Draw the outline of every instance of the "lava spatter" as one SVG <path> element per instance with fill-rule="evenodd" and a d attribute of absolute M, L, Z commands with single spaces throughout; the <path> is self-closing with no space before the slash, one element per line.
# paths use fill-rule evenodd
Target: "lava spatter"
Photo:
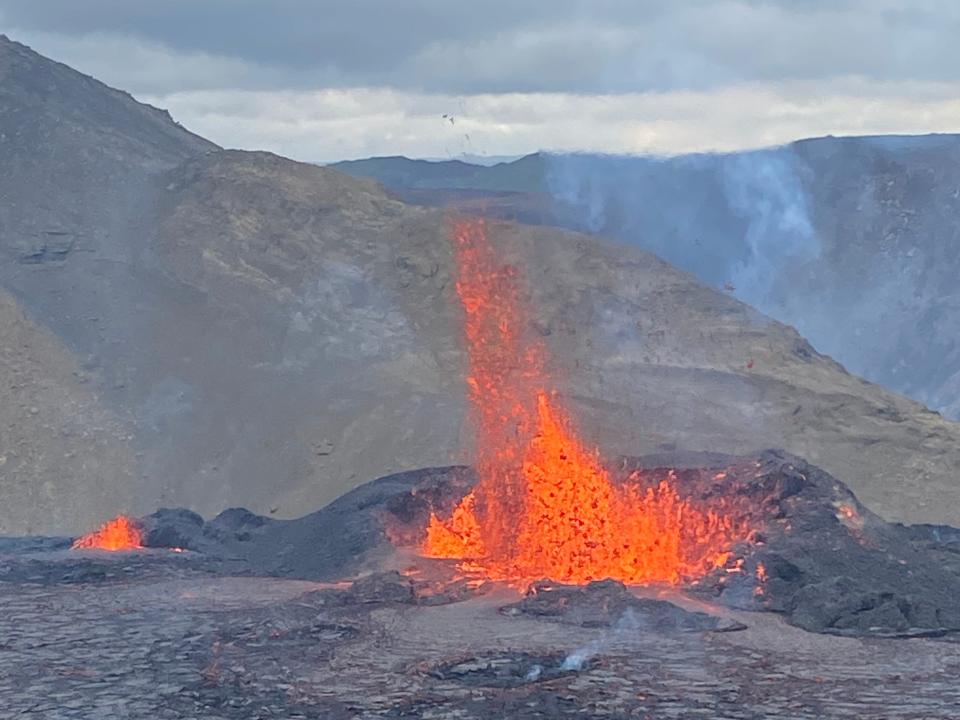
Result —
<path fill-rule="evenodd" d="M 704 575 L 727 561 L 730 546 L 749 535 L 749 527 L 722 507 L 702 507 L 680 495 L 674 483 L 666 481 L 645 489 L 640 481 L 614 484 L 598 453 L 580 440 L 569 416 L 556 395 L 545 367 L 546 348 L 529 329 L 521 272 L 514 266 L 501 262 L 488 238 L 484 220 L 468 219 L 455 222 L 452 231 L 457 270 L 456 290 L 464 312 L 464 330 L 469 358 L 468 390 L 476 436 L 477 486 L 446 519 L 432 515 L 421 550 L 427 556 L 469 560 L 470 568 L 492 578 L 515 581 L 548 577 L 558 581 L 581 583 L 609 577 L 631 583 L 677 583 Z"/>
<path fill-rule="evenodd" d="M 143 548 L 143 535 L 141 529 L 134 520 L 127 516 L 121 515 L 105 523 L 98 529 L 75 540 L 72 545 L 72 549 L 97 549 L 111 551 L 133 550 Z"/>

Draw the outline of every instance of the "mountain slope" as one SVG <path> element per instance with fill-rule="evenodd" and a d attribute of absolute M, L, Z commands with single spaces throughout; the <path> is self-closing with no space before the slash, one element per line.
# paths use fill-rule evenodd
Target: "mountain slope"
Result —
<path fill-rule="evenodd" d="M 384 181 L 400 197 L 419 204 L 461 208 L 490 215 L 601 233 L 648 249 L 716 287 L 727 286 L 738 298 L 797 328 L 817 346 L 856 373 L 911 396 L 955 418 L 960 416 L 960 301 L 955 280 L 960 267 L 960 135 L 931 135 L 911 137 L 816 138 L 769 150 L 669 158 L 578 155 L 534 155 L 512 164 L 453 171 L 449 164 L 410 165 L 402 176 L 392 171 L 398 159 L 363 160 L 343 169 Z M 519 164 L 540 172 L 516 184 Z"/>
<path fill-rule="evenodd" d="M 0 342 L 4 360 L 0 398 L 0 481 L 0 532 L 54 531 L 86 528 L 114 509 L 132 505 L 140 491 L 132 425 L 124 402 L 111 402 L 124 385 L 123 353 L 142 298 L 131 260 L 137 250 L 129 231 L 142 208 L 151 202 L 146 190 L 151 175 L 217 147 L 177 126 L 165 112 L 138 103 L 128 96 L 0 36 Z"/>
<path fill-rule="evenodd" d="M 545 184 L 547 161 L 541 154 L 532 154 L 515 160 L 487 165 L 475 165 L 459 160 L 430 161 L 424 160 L 413 160 L 402 156 L 378 157 L 333 163 L 330 167 L 355 177 L 372 177 L 391 188 L 420 190 L 435 189 L 463 189 L 526 193 L 544 192 L 547 188 Z"/>
<path fill-rule="evenodd" d="M 0 34 L 0 143 L 4 172 L 0 174 L 0 224 L 9 240 L 11 234 L 19 252 L 16 260 L 42 261 L 45 238 L 52 232 L 62 232 L 52 244 L 65 247 L 65 237 L 79 238 L 82 234 L 104 234 L 111 218 L 103 216 L 104 193 L 122 191 L 126 180 L 134 181 L 144 172 L 169 167 L 194 154 L 217 148 L 175 124 L 166 112 L 138 103 L 125 93 L 110 88 L 63 65 L 48 60 Z"/>
<path fill-rule="evenodd" d="M 400 469 L 458 461 L 463 422 L 463 354 L 444 214 L 401 204 L 370 183 L 266 154 L 231 152 L 204 155 L 169 172 L 157 182 L 165 194 L 150 222 L 154 261 L 178 292 L 174 305 L 159 297 L 145 316 L 135 345 L 143 354 L 144 378 L 133 378 L 132 387 L 151 387 L 151 378 L 177 378 L 176 402 L 164 403 L 168 451 L 156 454 L 158 467 L 190 480 L 171 492 L 207 513 L 236 501 L 288 515 L 326 502 L 366 479 Z M 528 275 L 537 325 L 555 360 L 554 371 L 586 432 L 609 457 L 676 446 L 738 452 L 778 444 L 812 459 L 851 482 L 869 504 L 894 518 L 946 518 L 940 499 L 957 493 L 951 467 L 960 457 L 960 428 L 915 404 L 847 374 L 836 363 L 815 353 L 793 330 L 773 322 L 650 255 L 571 233 L 504 223 L 490 226 L 495 243 Z"/>
<path fill-rule="evenodd" d="M 104 406 L 78 361 L 52 334 L 26 317 L 10 296 L 0 290 L 0 439 L 0 534 L 49 531 L 59 527 L 72 528 L 79 522 L 92 523 L 101 517 L 105 507 L 132 506 L 136 484 L 136 465 L 127 441 L 131 431 Z"/>
<path fill-rule="evenodd" d="M 2 98 L 0 134 L 18 129 L 13 175 L 0 181 L 0 286 L 11 295 L 0 341 L 18 352 L 6 356 L 1 379 L 35 391 L 50 382 L 49 399 L 32 406 L 15 394 L 0 406 L 0 426 L 13 430 L 0 443 L 18 445 L 18 464 L 0 466 L 0 532 L 75 532 L 122 509 L 142 514 L 162 505 L 188 505 L 207 515 L 236 504 L 279 516 L 300 516 L 378 474 L 469 459 L 464 422 L 464 359 L 446 216 L 441 210 L 405 205 L 373 182 L 262 153 L 220 151 L 131 99 L 7 42 L 1 71 L 22 90 Z M 641 250 L 555 229 L 497 222 L 490 225 L 492 240 L 526 274 L 537 329 L 554 358 L 551 370 L 584 432 L 610 458 L 678 447 L 737 453 L 778 445 L 807 458 L 849 483 L 874 510 L 894 519 L 960 522 L 960 488 L 953 475 L 960 458 L 960 428 L 912 402 L 851 376 L 792 331 Z M 50 453 L 48 437 L 83 416 L 76 452 Z M 57 98 L 84 95 L 68 108 L 43 95 L 49 76 L 66 85 Z M 26 132 L 31 114 L 44 133 Z M 110 120 L 99 120 L 98 109 L 109 105 Z M 65 113 L 76 130 L 64 130 Z"/>

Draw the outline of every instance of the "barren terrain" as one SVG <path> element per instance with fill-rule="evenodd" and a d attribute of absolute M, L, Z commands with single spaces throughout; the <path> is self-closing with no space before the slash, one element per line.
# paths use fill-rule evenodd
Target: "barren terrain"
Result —
<path fill-rule="evenodd" d="M 955 679 L 960 666 L 960 646 L 949 640 L 863 640 L 814 635 L 783 624 L 775 615 L 732 613 L 749 628 L 735 633 L 676 633 L 636 623 L 615 629 L 580 628 L 497 612 L 500 607 L 517 599 L 516 591 L 500 588 L 463 602 L 437 606 L 377 601 L 339 605 L 330 600 L 343 591 L 304 581 L 214 575 L 192 553 L 85 556 L 41 552 L 32 563 L 4 552 L 0 557 L 0 689 L 2 718 L 86 719 L 108 717 L 217 719 L 236 718 L 549 718 L 565 716 L 627 718 L 953 718 L 960 714 L 960 694 Z M 578 648 L 584 655 L 584 668 L 561 673 L 552 669 Z"/>

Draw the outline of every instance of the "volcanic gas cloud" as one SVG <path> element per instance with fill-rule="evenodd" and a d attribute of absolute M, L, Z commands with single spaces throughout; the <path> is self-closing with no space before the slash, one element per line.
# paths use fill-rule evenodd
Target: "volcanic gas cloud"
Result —
<path fill-rule="evenodd" d="M 647 488 L 640 482 L 613 482 L 597 451 L 582 443 L 547 374 L 545 345 L 528 331 L 531 322 L 522 298 L 523 280 L 517 267 L 501 262 L 489 241 L 483 219 L 455 221 L 451 230 L 457 266 L 456 289 L 464 311 L 464 327 L 469 358 L 468 390 L 476 433 L 476 465 L 480 481 L 448 517 L 431 516 L 421 551 L 429 557 L 462 559 L 463 566 L 493 579 L 517 581 L 547 578 L 576 584 L 609 577 L 631 583 L 680 583 L 703 575 L 727 562 L 731 545 L 747 536 L 750 528 L 720 507 L 705 508 L 682 496 L 669 480 Z"/>

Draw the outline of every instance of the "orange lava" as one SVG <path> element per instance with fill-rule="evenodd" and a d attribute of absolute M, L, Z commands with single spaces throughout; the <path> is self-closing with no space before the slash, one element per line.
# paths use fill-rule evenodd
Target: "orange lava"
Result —
<path fill-rule="evenodd" d="M 768 578 L 768 575 L 764 564 L 761 562 L 757 564 L 755 573 L 756 579 L 756 585 L 754 589 L 754 595 L 761 596 L 764 594 L 764 586 Z"/>
<path fill-rule="evenodd" d="M 643 489 L 639 483 L 613 483 L 598 454 L 579 439 L 569 417 L 549 387 L 543 343 L 531 336 L 520 274 L 514 266 L 501 263 L 488 240 L 483 219 L 457 221 L 452 230 L 458 269 L 456 289 L 464 310 L 470 370 L 467 380 L 476 433 L 476 466 L 480 478 L 475 490 L 464 498 L 448 519 L 432 515 L 421 550 L 428 557 L 463 559 L 464 566 L 494 579 L 517 581 L 545 578 L 577 584 L 608 577 L 630 583 L 680 583 L 703 575 L 727 562 L 731 545 L 747 536 L 748 527 L 718 509 L 702 508 L 680 495 L 671 481 Z"/>
<path fill-rule="evenodd" d="M 134 550 L 143 547 L 143 540 L 141 528 L 128 516 L 121 515 L 103 524 L 98 530 L 74 540 L 73 549 L 97 549 L 111 551 Z"/>

